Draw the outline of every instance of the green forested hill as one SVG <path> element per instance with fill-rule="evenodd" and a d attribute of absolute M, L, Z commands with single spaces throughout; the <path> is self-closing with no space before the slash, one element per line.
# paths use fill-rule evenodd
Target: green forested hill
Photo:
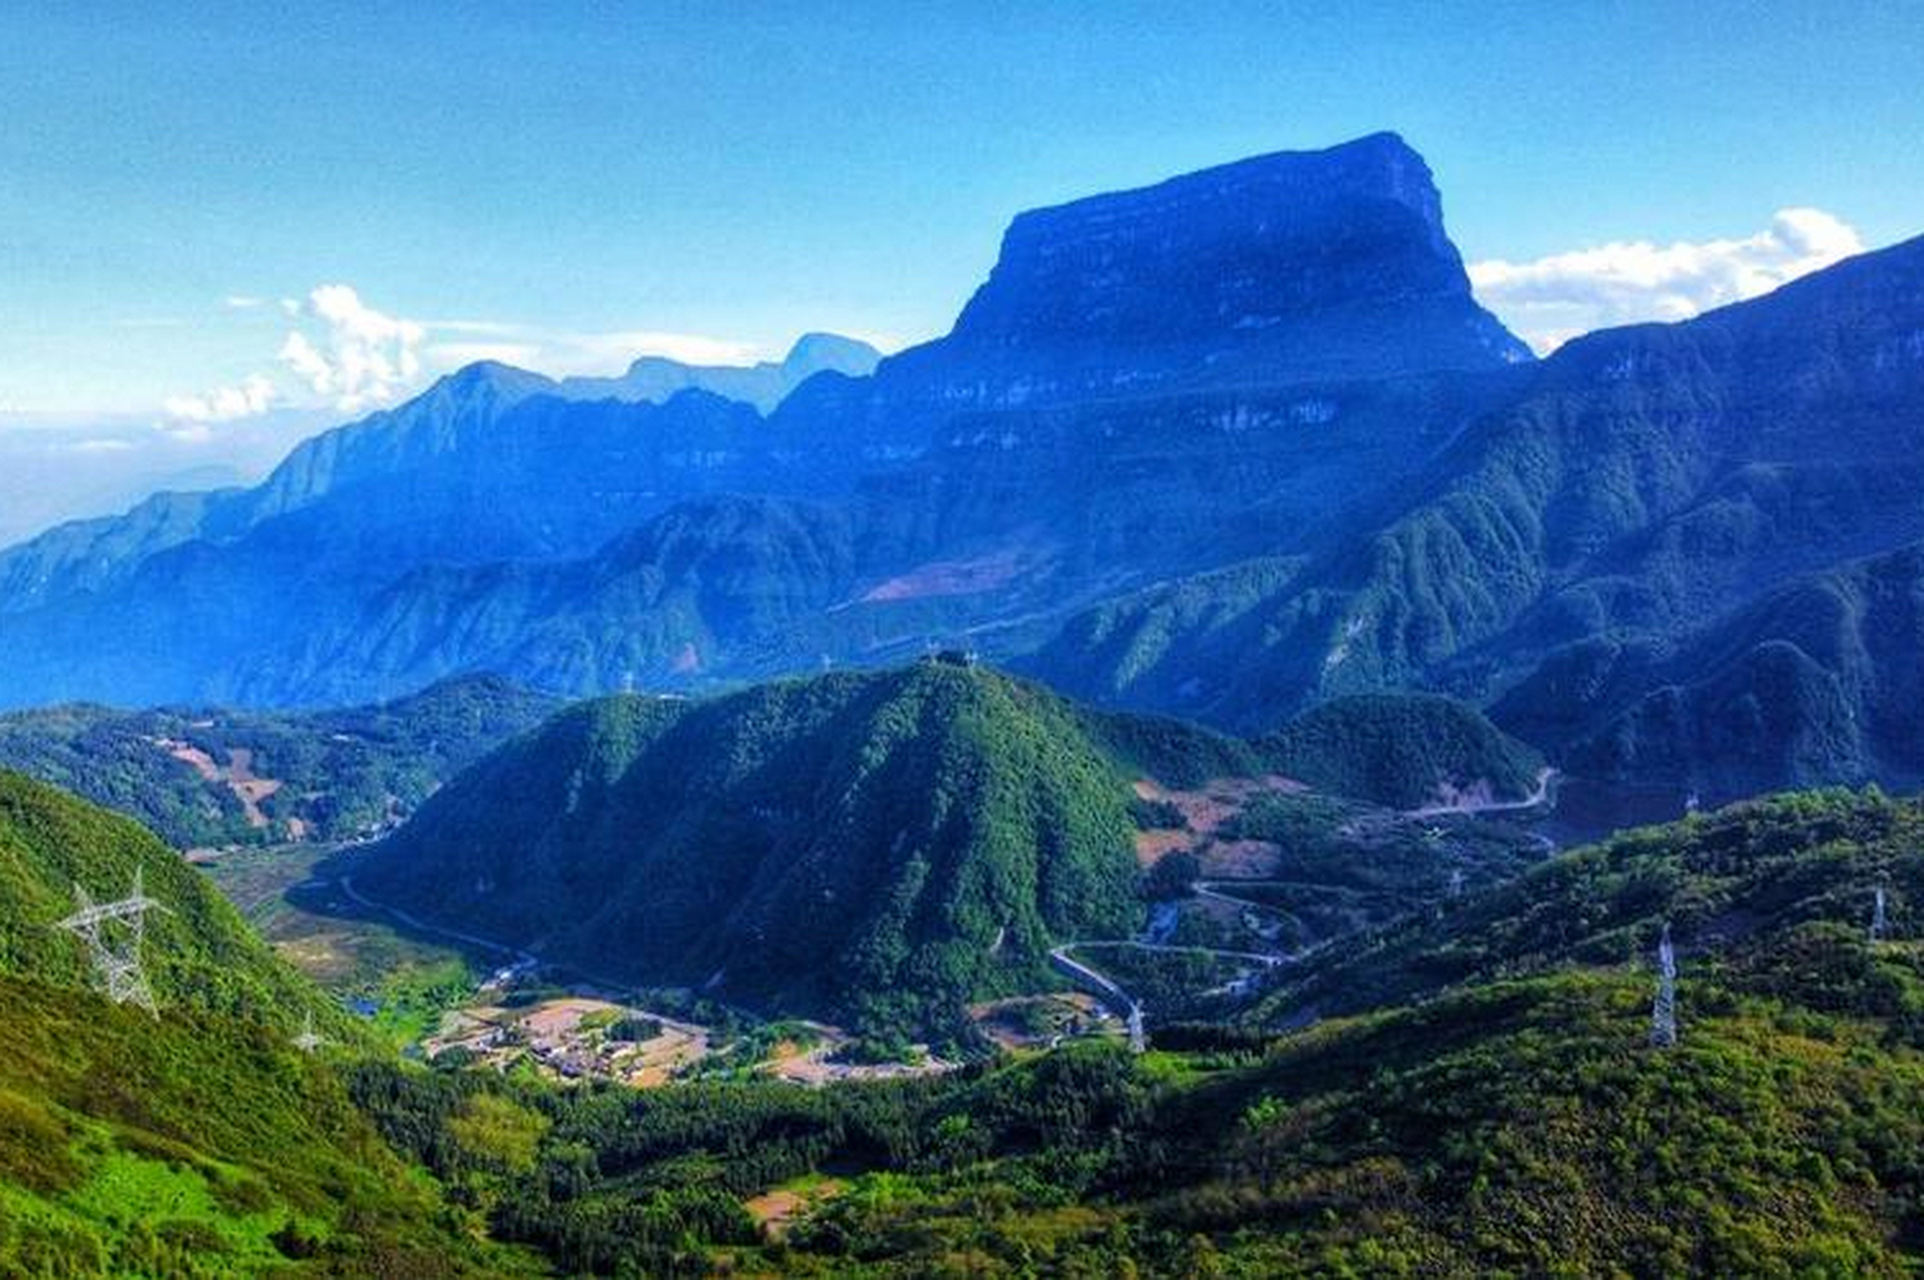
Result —
<path fill-rule="evenodd" d="M 177 848 L 255 843 L 295 838 L 344 839 L 374 831 L 417 806 L 442 781 L 507 738 L 536 724 L 559 705 L 558 700 L 491 675 L 454 678 L 392 703 L 336 710 L 282 713 L 187 707 L 126 711 L 80 703 L 0 714 L 0 766 L 17 770 L 139 819 Z M 251 813 L 235 785 L 251 778 L 266 782 Z M 246 773 L 236 776 L 237 752 Z"/>
<path fill-rule="evenodd" d="M 480 1275 L 521 1269 L 521 1259 L 475 1243 L 429 1181 L 409 1172 L 352 1105 L 330 1065 L 298 1053 L 289 1042 L 308 1014 L 335 1045 L 352 1052 L 360 1036 L 332 1001 L 282 964 L 198 874 L 136 823 L 14 774 L 0 772 L 0 1043 L 0 1274 L 30 1276 Z M 76 881 L 104 902 L 125 895 L 137 871 L 163 910 L 150 913 L 142 955 L 161 1013 L 110 1004 L 96 989 L 82 943 L 53 925 L 73 909 Z"/>
<path fill-rule="evenodd" d="M 146 967 L 155 995 L 164 1006 L 189 1005 L 210 1012 L 246 1018 L 293 1034 L 310 1010 L 325 1023 L 339 1018 L 319 991 L 279 961 L 206 880 L 139 824 L 16 774 L 0 771 L 0 972 L 79 989 L 91 981 L 85 945 L 54 925 L 76 908 L 75 886 L 81 886 L 99 903 L 126 896 L 138 869 L 147 894 L 166 909 L 149 913 L 146 924 Z"/>
<path fill-rule="evenodd" d="M 930 663 L 903 670 L 773 684 L 699 703 L 619 698 L 579 705 L 460 776 L 382 847 L 357 880 L 380 899 L 601 972 L 654 983 L 708 985 L 744 997 L 829 1012 L 871 1026 L 948 1028 L 965 1000 L 1045 982 L 1047 949 L 1057 940 L 1129 934 L 1138 920 L 1127 776 L 1082 732 L 1074 711 L 1043 690 L 982 670 Z"/>
<path fill-rule="evenodd" d="M 1320 791 L 1404 809 L 1474 797 L 1502 802 L 1531 796 L 1544 763 L 1535 751 L 1500 731 L 1472 707 L 1435 695 L 1375 694 L 1337 698 L 1295 716 L 1276 733 L 1257 742 L 1258 751 L 1270 766 Z"/>
<path fill-rule="evenodd" d="M 363 889 L 408 911 L 574 963 L 587 972 L 658 984 L 712 986 L 740 997 L 896 1029 L 949 1027 L 961 1003 L 1045 984 L 1048 949 L 1067 940 L 1129 937 L 1138 925 L 1130 782 L 1148 776 L 1175 787 L 1278 771 L 1378 804 L 1411 807 L 1465 791 L 1501 800 L 1530 795 L 1538 761 L 1471 710 L 1441 699 L 1379 695 L 1320 707 L 1256 743 L 1222 737 L 1180 721 L 1096 713 L 993 671 L 933 661 L 902 670 L 784 682 L 697 703 L 623 698 L 581 704 L 493 755 L 444 789 L 357 873 Z"/>

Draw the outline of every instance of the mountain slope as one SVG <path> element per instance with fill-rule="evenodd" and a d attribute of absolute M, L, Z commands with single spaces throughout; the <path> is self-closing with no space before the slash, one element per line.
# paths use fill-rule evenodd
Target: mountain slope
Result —
<path fill-rule="evenodd" d="M 358 1112 L 333 1071 L 295 1051 L 289 1041 L 308 1017 L 336 1046 L 358 1044 L 361 1035 L 337 1005 L 277 959 L 207 882 L 138 825 L 15 774 L 0 772 L 0 1033 L 9 1047 L 0 1058 L 0 1272 L 25 1275 L 488 1274 L 525 1269 L 516 1256 L 484 1248 L 450 1225 L 435 1187 L 408 1172 Z M 142 957 L 160 1012 L 110 1004 L 96 990 L 82 943 L 54 925 L 75 908 L 76 882 L 104 903 L 126 894 L 137 873 L 163 910 L 149 912 Z"/>
<path fill-rule="evenodd" d="M 1451 987 L 1578 966 L 1643 964 L 1664 924 L 1671 924 L 1681 954 L 1736 985 L 1787 981 L 1801 961 L 1822 969 L 1844 965 L 1823 982 L 1848 982 L 1868 1005 L 1856 1011 L 1883 1017 L 1924 1017 L 1924 991 L 1913 947 L 1866 954 L 1861 944 L 1879 887 L 1886 891 L 1890 936 L 1909 937 L 1911 904 L 1924 898 L 1924 864 L 1915 854 L 1924 831 L 1924 807 L 1915 800 L 1893 802 L 1879 792 L 1830 791 L 1791 794 L 1740 804 L 1669 826 L 1635 830 L 1543 863 L 1508 883 L 1471 896 L 1434 917 L 1417 917 L 1307 963 L 1257 1009 L 1258 1020 L 1287 1020 L 1309 1010 L 1329 1014 L 1409 1002 Z M 1802 998 L 1828 1008 L 1847 991 L 1810 988 Z"/>
<path fill-rule="evenodd" d="M 1924 778 L 1924 745 L 1915 711 L 1924 690 L 1924 543 L 1798 579 L 1665 649 L 1633 640 L 1589 642 L 1558 651 L 1495 707 L 1496 714 L 1528 737 L 1560 744 L 1571 768 L 1591 777 L 1631 782 L 1663 778 L 1711 796 L 1741 795 L 1782 784 L 1880 779 L 1901 785 Z"/>
<path fill-rule="evenodd" d="M 139 819 L 178 849 L 296 839 L 340 840 L 377 830 L 415 808 L 435 787 L 500 742 L 534 725 L 558 707 L 559 701 L 492 676 L 452 679 L 390 704 L 298 715 L 173 708 L 131 712 L 83 704 L 0 714 L 0 764 Z"/>
<path fill-rule="evenodd" d="M 1589 698 L 1584 681 L 1617 679 L 1615 713 L 1662 681 L 1673 684 L 1707 676 L 1666 664 L 1690 635 L 1804 576 L 1915 543 L 1924 529 L 1924 413 L 1924 239 L 1850 260 L 1760 298 L 1680 324 L 1611 330 L 1572 342 L 1532 371 L 1515 399 L 1468 430 L 1357 528 L 1332 528 L 1297 569 L 1273 583 L 1182 584 L 1073 623 L 1029 665 L 1068 690 L 1185 711 L 1231 725 L 1256 723 L 1333 693 L 1415 685 L 1495 700 L 1505 722 L 1528 735 L 1556 723 L 1559 697 Z M 1915 647 L 1896 645 L 1882 654 L 1877 682 L 1902 689 L 1915 679 Z M 1744 779 L 1752 787 L 1841 775 L 1761 768 Z M 1560 674 L 1534 706 L 1528 690 L 1548 662 Z M 1883 762 L 1857 755 L 1842 776 L 1877 771 Z M 1634 655 L 1614 671 L 1599 671 L 1598 653 Z M 1174 629 L 1167 620 L 1177 591 L 1192 597 Z M 1536 740 L 1557 751 L 1572 744 L 1556 735 Z"/>
<path fill-rule="evenodd" d="M 54 926 L 76 909 L 76 884 L 100 903 L 126 896 L 136 871 L 142 875 L 146 894 L 166 907 L 146 920 L 146 969 L 156 999 L 166 1006 L 186 1005 L 224 1016 L 247 1018 L 292 1034 L 310 1011 L 323 1026 L 347 1026 L 331 1001 L 281 963 L 205 880 L 143 827 L 22 776 L 0 770 L 0 972 L 80 989 L 93 981 L 84 944 Z"/>
<path fill-rule="evenodd" d="M 1793 796 L 1638 835 L 1548 864 L 1525 885 L 1474 895 L 1410 933 L 1487 949 L 1487 964 L 1448 990 L 1387 941 L 1376 957 L 1415 982 L 1358 990 L 1356 1004 L 1397 1003 L 1288 1034 L 1218 1027 L 1173 1028 L 1139 1058 L 1114 1045 L 1084 1044 L 941 1077 L 807 1092 L 753 1080 L 636 1095 L 578 1090 L 565 1102 L 490 1075 L 363 1077 L 385 1132 L 462 1172 L 443 1118 L 482 1093 L 554 1116 L 528 1170 L 484 1183 L 502 1229 L 548 1243 L 570 1270 L 663 1269 L 695 1259 L 751 1271 L 886 1277 L 950 1272 L 1100 1275 L 1907 1274 L 1917 1266 L 1924 1191 L 1924 973 L 1909 896 L 1924 888 L 1919 803 L 1834 794 Z M 1642 960 L 1665 913 L 1677 922 L 1680 1041 L 1666 1050 L 1649 1045 L 1652 976 Z M 1861 886 L 1885 876 L 1892 890 L 1886 939 L 1865 938 Z M 737 1209 L 787 1204 L 776 1244 Z M 1368 955 L 1328 963 L 1365 978 Z"/>
<path fill-rule="evenodd" d="M 964 1000 L 1045 983 L 1048 947 L 1063 938 L 1126 935 L 1139 918 L 1126 779 L 1079 731 L 1071 711 L 1042 691 L 982 671 L 929 663 L 912 669 L 775 684 L 697 704 L 620 698 L 581 705 L 459 777 L 381 848 L 357 880 L 378 899 L 530 946 L 556 959 L 654 984 L 714 985 L 739 997 L 826 1012 L 871 1026 L 953 1028 Z"/>

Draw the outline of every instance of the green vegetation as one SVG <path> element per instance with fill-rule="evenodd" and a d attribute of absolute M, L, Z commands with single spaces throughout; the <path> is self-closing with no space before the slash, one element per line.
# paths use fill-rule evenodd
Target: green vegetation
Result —
<path fill-rule="evenodd" d="M 1541 762 L 1469 709 L 1437 697 L 1348 698 L 1309 713 L 1258 744 L 1230 739 L 1179 721 L 1091 712 L 995 671 L 944 662 L 888 672 L 782 682 L 699 702 L 618 698 L 578 705 L 458 778 L 370 858 L 358 882 L 381 900 L 515 946 L 540 942 L 544 957 L 623 982 L 708 988 L 755 1006 L 849 1022 L 860 1035 L 970 1039 L 959 1010 L 968 1002 L 1048 988 L 1047 949 L 1060 940 L 1129 937 L 1140 917 L 1131 833 L 1144 825 L 1181 825 L 1180 811 L 1134 797 L 1128 783 L 1146 775 L 1173 787 L 1281 770 L 1385 804 L 1414 804 L 1456 787 L 1499 799 L 1528 795 Z M 1376 859 L 1386 842 L 1346 840 L 1291 856 Z M 1145 888 L 1150 897 L 1178 894 L 1194 869 L 1177 861 Z M 1434 850 L 1422 858 L 1423 896 L 1435 896 L 1448 874 Z M 1418 872 L 1398 865 L 1376 876 L 1408 889 Z"/>
<path fill-rule="evenodd" d="M 1534 750 L 1502 733 L 1474 708 L 1441 696 L 1410 694 L 1370 694 L 1335 698 L 1295 717 L 1274 735 L 1258 741 L 1257 747 L 1273 768 L 1322 792 L 1402 809 L 1445 803 L 1464 793 L 1481 792 L 1487 800 L 1512 801 L 1530 796 L 1544 763 Z"/>
<path fill-rule="evenodd" d="M 1372 964 L 1394 964 L 1404 933 L 1487 952 L 1488 964 L 1441 993 L 1434 976 L 1379 995 L 1434 998 L 1288 1034 L 1212 1027 L 1172 1027 L 1169 1048 L 1133 1060 L 1118 1046 L 1087 1045 L 938 1078 L 808 1092 L 762 1081 L 635 1094 L 609 1089 L 554 1095 L 490 1078 L 371 1068 L 355 1084 L 387 1134 L 462 1186 L 503 1235 L 542 1244 L 565 1267 L 692 1273 L 726 1255 L 747 1271 L 876 1276 L 1013 1272 L 1090 1275 L 1469 1274 L 1904 1274 L 1914 1270 L 1924 1202 L 1924 959 L 1908 904 L 1924 891 L 1924 808 L 1870 794 L 1798 795 L 1632 836 L 1553 860 L 1520 883 L 1475 894 L 1442 917 L 1391 930 Z M 530 1169 L 481 1173 L 439 1136 L 475 1090 L 497 1092 L 548 1119 Z M 1681 1045 L 1664 1052 L 1647 1046 L 1651 978 L 1633 958 L 1661 914 L 1674 919 L 1684 944 Z M 733 1212 L 749 1195 L 832 1171 L 838 1184 L 771 1244 Z M 1867 940 L 1865 884 L 1888 885 L 1892 942 Z M 1337 959 L 1333 971 L 1354 979 L 1364 966 Z"/>
<path fill-rule="evenodd" d="M 460 1214 L 441 1203 L 435 1186 L 401 1165 L 351 1104 L 325 1056 L 362 1051 L 366 1035 L 326 996 L 279 962 L 223 899 L 172 851 L 134 823 L 16 774 L 0 772 L 0 1037 L 8 1047 L 0 1057 L 0 1274 L 31 1276 L 249 1276 L 270 1273 L 457 1275 L 520 1272 L 526 1260 L 476 1242 Z M 96 993 L 83 945 L 52 924 L 73 910 L 76 881 L 104 902 L 128 891 L 137 871 L 163 910 L 149 914 L 143 959 L 162 1013 L 112 1005 Z M 336 1048 L 318 1059 L 298 1054 L 289 1041 L 308 1015 Z"/>
<path fill-rule="evenodd" d="M 76 883 L 103 902 L 125 895 L 138 868 L 147 893 L 166 907 L 147 919 L 147 972 L 157 998 L 168 1006 L 184 1005 L 296 1031 L 309 1011 L 339 1035 L 352 1028 L 330 999 L 279 962 L 226 901 L 173 851 L 137 824 L 17 774 L 0 772 L 0 972 L 71 987 L 86 987 L 91 980 L 85 945 L 53 926 L 76 908 Z"/>
<path fill-rule="evenodd" d="M 1894 802 L 1874 790 L 1797 793 L 1732 807 L 1677 824 L 1623 833 L 1595 847 L 1546 861 L 1514 879 L 1447 905 L 1440 915 L 1413 916 L 1382 932 L 1315 959 L 1269 998 L 1257 1018 L 1280 1018 L 1295 1008 L 1358 1009 L 1421 998 L 1448 986 L 1550 970 L 1568 964 L 1624 964 L 1648 955 L 1666 920 L 1684 954 L 1701 953 L 1724 968 L 1782 964 L 1786 946 L 1810 947 L 1797 931 L 1824 921 L 1860 928 L 1867 924 L 1876 887 L 1887 886 L 1893 917 L 1908 921 L 1908 903 L 1924 900 L 1924 815 L 1918 801 Z"/>
<path fill-rule="evenodd" d="M 170 1006 L 161 1020 L 66 988 L 0 975 L 0 1031 L 9 1046 L 0 1059 L 0 1274 L 24 1276 L 493 1275 L 531 1273 L 533 1261 L 476 1240 L 461 1210 L 443 1202 L 434 1184 L 403 1166 L 355 1108 L 330 1065 L 293 1052 L 281 1033 L 188 1006 Z"/>
<path fill-rule="evenodd" d="M 1050 986 L 1047 949 L 1061 938 L 1128 935 L 1139 920 L 1127 774 L 1083 734 L 1075 712 L 1046 691 L 985 670 L 927 663 L 900 671 L 777 683 L 699 703 L 619 697 L 577 706 L 457 779 L 371 857 L 356 882 L 376 898 L 514 944 L 541 938 L 545 957 L 634 983 L 712 987 L 736 1000 L 847 1021 L 859 1031 L 962 1037 L 966 1002 Z"/>
<path fill-rule="evenodd" d="M 807 1089 L 760 1077 L 752 1060 L 809 1032 L 793 1023 L 759 1027 L 711 1077 L 649 1091 L 403 1062 L 375 1050 L 293 1054 L 280 1028 L 235 1014 L 249 1003 L 170 978 L 175 1005 L 160 1023 L 59 986 L 57 938 L 25 928 L 39 884 L 81 867 L 115 881 L 135 863 L 191 908 L 193 875 L 134 826 L 21 779 L 6 778 L 2 799 L 11 973 L 0 977 L 0 1026 L 13 1050 L 0 1064 L 0 1269 L 31 1274 L 510 1273 L 533 1265 L 523 1246 L 565 1274 L 1069 1275 L 1480 1274 L 1905 1274 L 1916 1269 L 1924 1207 L 1924 960 L 1914 903 L 1924 900 L 1924 803 L 1842 791 L 1792 795 L 1615 837 L 1306 958 L 1242 1026 L 1178 1024 L 1141 1058 L 1114 1042 L 1082 1043 L 933 1076 Z M 570 713 L 614 718 L 587 753 L 615 789 L 685 717 L 725 707 L 739 767 L 750 769 L 749 726 L 783 722 L 787 698 L 868 697 L 866 724 L 906 697 L 964 699 L 950 715 L 987 717 L 1034 691 L 980 671 L 923 669 L 893 678 L 779 687 L 766 701 L 659 706 L 626 699 Z M 1215 959 L 1144 951 L 1104 958 L 1178 1014 L 1207 1013 L 1187 993 L 1233 975 Z M 1649 1048 L 1649 946 L 1667 920 L 1682 952 L 1678 1047 Z M 1249 830 L 1326 837 L 1379 811 L 1292 796 L 1244 815 Z M 750 1212 L 757 1196 L 801 1187 L 811 1192 L 775 1238 Z M 1871 893 L 1886 890 L 1886 939 L 1867 937 Z M 1126 793 L 1113 777 L 1107 820 L 1128 836 Z M 607 803 L 584 777 L 576 808 Z M 548 764 L 582 778 L 580 757 Z"/>
<path fill-rule="evenodd" d="M 378 830 L 411 811 L 441 783 L 500 742 L 535 725 L 558 706 L 558 701 L 489 675 L 450 680 L 392 703 L 335 711 L 284 713 L 172 708 L 127 712 L 86 704 L 0 714 L 0 766 L 17 770 L 134 817 L 178 848 L 255 844 L 297 838 L 339 840 Z M 243 760 L 250 775 L 278 783 L 251 814 L 229 781 L 235 759 Z M 211 778 L 176 751 L 194 751 L 223 776 Z"/>

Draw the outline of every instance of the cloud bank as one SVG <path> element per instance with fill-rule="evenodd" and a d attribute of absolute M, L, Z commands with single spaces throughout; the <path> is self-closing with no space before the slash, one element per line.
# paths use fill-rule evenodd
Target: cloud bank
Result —
<path fill-rule="evenodd" d="M 1646 321 L 1678 321 L 1711 308 L 1753 297 L 1863 250 L 1857 231 L 1834 215 L 1816 208 L 1789 208 L 1776 213 L 1767 228 L 1749 237 L 1659 245 L 1649 241 L 1620 241 L 1518 263 L 1496 259 L 1470 264 L 1468 272 L 1478 298 L 1541 354 L 1593 329 Z"/>
<path fill-rule="evenodd" d="M 165 402 L 166 414 L 177 422 L 201 424 L 230 421 L 263 413 L 275 402 L 277 391 L 268 377 L 259 374 L 250 376 L 237 385 L 219 388 L 205 394 L 170 397 Z"/>
<path fill-rule="evenodd" d="M 352 414 L 391 404 L 418 389 L 428 378 L 480 360 L 497 360 L 559 377 L 577 374 L 619 374 L 638 356 L 657 355 L 696 365 L 750 365 L 763 354 L 755 344 L 699 335 L 649 330 L 585 332 L 490 320 L 414 320 L 371 307 L 351 284 L 324 284 L 300 298 L 281 298 L 278 309 L 289 325 L 275 355 L 280 366 L 206 393 L 171 397 L 164 404 L 170 428 L 183 436 L 210 437 L 212 425 L 257 416 L 277 407 L 323 407 Z M 266 298 L 235 293 L 221 300 L 229 311 L 268 310 Z"/>

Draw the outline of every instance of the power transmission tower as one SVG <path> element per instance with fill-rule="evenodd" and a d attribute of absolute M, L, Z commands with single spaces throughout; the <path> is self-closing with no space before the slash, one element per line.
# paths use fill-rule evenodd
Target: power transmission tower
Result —
<path fill-rule="evenodd" d="M 96 904 L 83 886 L 75 884 L 76 911 L 56 924 L 86 942 L 94 970 L 101 977 L 108 998 L 117 1004 L 136 1004 L 158 1017 L 157 1005 L 142 968 L 140 954 L 144 938 L 144 921 L 147 911 L 169 909 L 144 893 L 142 870 L 136 867 L 130 896 L 115 902 Z"/>
<path fill-rule="evenodd" d="M 1654 1048 L 1667 1048 L 1674 1046 L 1677 1042 L 1675 978 L 1676 966 L 1669 925 L 1665 923 L 1658 948 L 1658 983 L 1651 1019 L 1650 1042 Z"/>
<path fill-rule="evenodd" d="M 1140 1054 L 1146 1050 L 1146 1037 L 1142 1009 L 1139 1003 L 1131 1001 L 1127 1021 L 1127 1028 L 1131 1053 Z"/>
<path fill-rule="evenodd" d="M 1886 892 L 1882 886 L 1878 886 L 1875 891 L 1873 910 L 1868 932 L 1869 940 L 1874 943 L 1883 939 L 1887 928 L 1886 905 Z"/>
<path fill-rule="evenodd" d="M 301 1052 L 311 1054 L 327 1043 L 326 1039 L 316 1032 L 311 1010 L 304 1015 L 303 1031 L 293 1039 L 292 1044 Z"/>

